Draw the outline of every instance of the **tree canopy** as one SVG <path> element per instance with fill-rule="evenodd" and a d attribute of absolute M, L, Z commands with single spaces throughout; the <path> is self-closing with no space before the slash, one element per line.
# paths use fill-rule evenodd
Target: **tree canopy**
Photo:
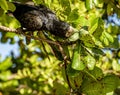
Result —
<path fill-rule="evenodd" d="M 0 36 L 1 34 L 0 42 L 6 44 L 8 41 L 10 45 L 17 44 L 19 48 L 18 53 L 20 54 L 17 56 L 15 56 L 14 52 L 11 52 L 9 57 L 8 55 L 4 60 L 0 60 L 0 94 L 3 95 L 120 95 L 120 19 L 119 21 L 120 15 L 120 0 L 0 0 Z M 31 35 L 31 31 L 24 32 L 21 30 L 19 31 L 21 24 L 12 14 L 9 14 L 9 11 L 14 12 L 16 8 L 14 4 L 11 2 L 16 1 L 25 4 L 32 4 L 37 5 L 42 4 L 46 6 L 55 13 L 60 20 L 69 23 L 73 30 L 71 31 L 74 33 L 67 38 L 63 38 L 56 36 L 45 30 L 39 31 L 34 31 Z"/>

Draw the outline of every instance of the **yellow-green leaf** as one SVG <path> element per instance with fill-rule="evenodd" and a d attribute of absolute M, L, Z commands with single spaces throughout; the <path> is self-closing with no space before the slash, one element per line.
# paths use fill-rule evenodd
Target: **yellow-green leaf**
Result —
<path fill-rule="evenodd" d="M 8 5 L 6 0 L 0 0 L 0 5 L 3 10 L 7 11 L 8 9 Z"/>
<path fill-rule="evenodd" d="M 80 45 L 77 45 L 75 49 L 74 49 L 72 61 L 72 68 L 76 70 L 83 70 L 85 67 L 85 65 L 81 59 L 80 55 L 80 51 L 81 49 Z"/>

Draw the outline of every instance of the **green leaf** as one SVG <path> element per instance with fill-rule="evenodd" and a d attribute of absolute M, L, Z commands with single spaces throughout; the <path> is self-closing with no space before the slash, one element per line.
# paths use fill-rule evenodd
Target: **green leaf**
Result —
<path fill-rule="evenodd" d="M 0 0 L 0 5 L 3 10 L 6 11 L 8 10 L 8 5 L 6 0 Z"/>
<path fill-rule="evenodd" d="M 0 79 L 4 81 L 9 80 L 7 79 L 11 76 L 11 72 L 8 70 L 6 71 L 4 73 L 4 71 L 0 73 Z"/>
<path fill-rule="evenodd" d="M 106 94 L 107 95 L 114 95 L 114 92 L 113 91 Z"/>
<path fill-rule="evenodd" d="M 54 82 L 54 86 L 55 92 L 54 91 L 55 95 L 67 95 L 65 94 L 67 90 L 67 89 L 64 85 L 57 82 Z"/>
<path fill-rule="evenodd" d="M 80 71 L 76 70 L 72 68 L 71 64 L 68 64 L 67 68 L 67 72 L 68 76 L 74 77 L 79 75 Z"/>
<path fill-rule="evenodd" d="M 78 10 L 76 7 L 74 10 L 73 9 L 71 13 L 70 13 L 68 17 L 68 21 L 72 21 L 72 22 L 78 19 L 79 17 L 78 12 L 77 14 Z"/>
<path fill-rule="evenodd" d="M 102 55 L 102 56 L 106 54 L 100 49 L 98 48 L 92 48 L 92 51 L 94 54 L 100 56 L 98 55 Z"/>
<path fill-rule="evenodd" d="M 113 38 L 110 34 L 105 31 L 103 32 L 102 33 L 102 34 L 100 38 L 101 41 L 107 46 L 111 43 L 109 42 L 114 42 Z"/>
<path fill-rule="evenodd" d="M 0 22 L 1 24 L 11 28 L 16 28 L 20 27 L 20 23 L 18 22 L 19 21 L 14 18 L 6 14 L 4 14 L 4 16 L 3 14 L 1 18 L 0 16 Z"/>
<path fill-rule="evenodd" d="M 4 13 L 4 10 L 0 8 L 0 15 L 1 17 Z"/>
<path fill-rule="evenodd" d="M 9 38 L 14 38 L 16 34 L 15 33 L 11 33 L 9 32 L 4 35 Z"/>
<path fill-rule="evenodd" d="M 104 23 L 103 20 L 100 18 L 99 17 L 98 24 L 99 27 L 97 27 L 96 31 L 93 32 L 93 36 L 99 40 L 100 36 L 101 36 L 103 31 L 104 31 L 104 25 L 103 27 Z"/>
<path fill-rule="evenodd" d="M 67 68 L 67 72 L 70 83 L 70 86 L 74 89 L 79 88 L 80 87 L 83 80 L 83 78 L 82 80 L 83 74 L 79 71 L 72 68 L 71 69 L 71 64 L 68 64 Z M 66 78 L 64 79 L 67 81 L 68 81 Z M 64 75 L 65 77 L 65 72 Z"/>
<path fill-rule="evenodd" d="M 75 41 L 79 39 L 79 32 L 76 32 L 72 34 L 68 39 L 70 41 Z"/>
<path fill-rule="evenodd" d="M 12 66 L 11 58 L 9 57 L 5 59 L 0 65 L 0 71 L 6 70 L 10 67 Z"/>
<path fill-rule="evenodd" d="M 87 78 L 86 80 L 84 80 L 81 88 L 83 93 L 86 95 L 104 95 L 106 94 L 103 94 L 102 90 L 102 86 L 101 86 L 100 82 L 90 81 L 89 82 Z"/>
<path fill-rule="evenodd" d="M 108 3 L 107 8 L 107 13 L 109 16 L 112 12 L 111 8 L 112 9 L 111 3 Z"/>
<path fill-rule="evenodd" d="M 94 47 L 95 45 L 95 40 L 93 36 L 86 30 L 83 28 L 80 30 L 80 40 L 83 41 L 84 45 L 88 47 Z"/>
<path fill-rule="evenodd" d="M 103 0 L 93 0 L 94 4 L 97 6 L 99 6 L 99 4 L 103 3 Z"/>
<path fill-rule="evenodd" d="M 90 30 L 89 30 L 91 34 L 96 30 L 98 26 L 98 22 L 99 18 L 96 18 L 96 16 L 93 17 L 92 15 L 90 22 L 91 23 L 90 27 Z"/>
<path fill-rule="evenodd" d="M 2 89 L 8 89 L 8 88 L 10 89 L 11 88 L 11 89 L 14 89 L 14 87 L 18 86 L 19 85 L 18 80 L 10 80 L 5 82 L 0 85 L 0 88 L 2 88 Z M 11 87 L 9 88 L 9 87 Z"/>
<path fill-rule="evenodd" d="M 96 4 L 94 5 L 97 5 L 99 4 L 99 0 L 94 0 L 92 1 Z"/>
<path fill-rule="evenodd" d="M 87 66 L 89 70 L 93 70 L 95 65 L 95 61 L 96 62 L 94 58 L 92 56 L 88 55 L 84 58 L 84 62 Z"/>
<path fill-rule="evenodd" d="M 99 79 L 101 80 L 95 81 L 88 79 L 88 78 L 83 81 L 82 90 L 83 93 L 87 95 L 106 95 L 106 93 L 114 91 L 119 85 L 120 81 L 120 80 L 117 76 L 113 75 L 107 75 L 109 76 L 104 76 L 106 77 Z M 93 73 L 94 75 L 94 72 Z"/>
<path fill-rule="evenodd" d="M 109 44 L 109 42 L 107 38 L 104 38 L 103 42 L 107 47 Z"/>
<path fill-rule="evenodd" d="M 103 74 L 102 69 L 99 68 L 95 66 L 94 69 L 89 71 L 89 73 L 93 76 L 98 80 L 101 80 L 103 78 Z"/>
<path fill-rule="evenodd" d="M 78 24 L 80 26 L 88 26 L 89 24 L 88 20 L 84 17 L 86 16 L 80 16 L 79 19 L 76 20 L 76 24 Z"/>
<path fill-rule="evenodd" d="M 110 44 L 110 47 L 113 48 L 119 48 L 119 41 L 117 37 L 115 37 L 114 40 L 114 42 Z"/>
<path fill-rule="evenodd" d="M 74 77 L 74 81 L 77 88 L 78 88 L 82 85 L 83 79 L 83 73 L 80 72 L 78 76 Z"/>
<path fill-rule="evenodd" d="M 13 3 L 7 2 L 8 6 L 8 10 L 13 11 L 11 12 L 15 11 L 16 8 Z"/>
<path fill-rule="evenodd" d="M 102 88 L 103 86 L 102 91 L 105 93 L 112 92 L 113 91 L 119 86 L 120 80 L 117 76 L 113 75 L 107 75 L 109 76 L 105 76 L 101 82 Z"/>
<path fill-rule="evenodd" d="M 113 43 L 111 42 L 114 42 L 112 35 L 108 34 L 110 33 L 105 32 L 104 33 L 106 37 L 109 41 L 109 42 Z"/>
<path fill-rule="evenodd" d="M 88 11 L 89 10 L 93 8 L 93 0 L 85 0 L 85 5 Z"/>
<path fill-rule="evenodd" d="M 83 80 L 82 77 L 83 77 L 82 73 L 78 72 L 80 73 L 78 75 L 73 77 L 74 76 L 68 76 L 70 84 L 73 89 L 78 89 L 81 85 Z"/>
<path fill-rule="evenodd" d="M 85 65 L 81 59 L 80 55 L 81 47 L 79 44 L 80 44 L 79 42 L 76 46 L 76 47 L 73 52 L 72 63 L 72 68 L 76 70 L 83 70 L 85 67 Z"/>
<path fill-rule="evenodd" d="M 100 39 L 107 47 L 109 44 L 109 42 L 104 33 L 105 32 L 103 32 L 100 38 Z"/>
<path fill-rule="evenodd" d="M 120 63 L 119 65 L 118 60 L 113 59 L 112 62 L 112 66 L 115 71 L 120 71 Z"/>
<path fill-rule="evenodd" d="M 71 12 L 70 1 L 68 0 L 59 0 L 59 1 L 61 5 L 63 9 L 64 7 L 64 13 L 65 15 L 69 15 Z"/>

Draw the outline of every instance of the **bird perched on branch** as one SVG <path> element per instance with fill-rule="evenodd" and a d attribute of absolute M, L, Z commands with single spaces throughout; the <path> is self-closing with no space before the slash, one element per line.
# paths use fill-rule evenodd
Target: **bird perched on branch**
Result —
<path fill-rule="evenodd" d="M 29 31 L 42 30 L 46 30 L 51 32 L 49 33 L 56 35 L 54 36 L 65 37 L 69 37 L 70 34 L 69 34 L 71 31 L 70 25 L 67 23 L 58 19 L 55 13 L 53 13 L 50 9 L 45 6 L 40 4 L 41 5 L 35 6 L 33 5 L 23 4 L 16 2 L 14 2 L 15 7 L 16 5 L 16 9 L 13 13 L 13 14 L 18 21 L 20 22 L 22 27 L 27 29 Z"/>

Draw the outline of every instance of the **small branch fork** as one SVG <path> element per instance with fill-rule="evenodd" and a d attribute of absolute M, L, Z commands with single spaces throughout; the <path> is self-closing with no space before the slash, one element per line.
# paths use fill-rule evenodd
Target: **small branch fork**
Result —
<path fill-rule="evenodd" d="M 64 63 L 66 76 L 68 83 L 68 84 L 71 90 L 71 88 L 69 80 L 66 69 L 67 67 L 68 62 L 67 59 L 68 61 L 67 55 L 66 55 L 62 46 L 60 42 L 53 41 L 41 38 L 36 37 L 31 35 L 25 34 L 21 28 L 15 29 L 10 28 L 0 25 L 0 30 L 5 32 L 9 32 L 19 34 L 23 34 L 21 35 L 27 36 L 25 37 L 32 39 L 30 38 L 37 40 L 46 42 L 50 44 L 54 44 L 54 45 L 58 46 L 63 58 L 64 58 Z"/>

